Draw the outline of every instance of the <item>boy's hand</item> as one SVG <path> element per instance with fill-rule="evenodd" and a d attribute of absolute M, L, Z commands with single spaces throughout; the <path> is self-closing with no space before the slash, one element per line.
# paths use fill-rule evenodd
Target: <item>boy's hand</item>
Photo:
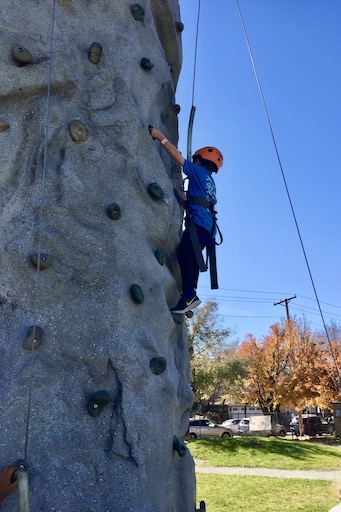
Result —
<path fill-rule="evenodd" d="M 17 468 L 12 466 L 7 466 L 1 471 L 0 476 L 0 503 L 13 491 L 17 488 L 18 484 L 18 480 L 12 481 L 11 480 L 12 477 L 14 472 Z"/>
<path fill-rule="evenodd" d="M 160 141 L 165 138 L 161 131 L 155 128 L 151 125 L 149 125 L 148 128 L 151 135 L 154 141 L 156 139 Z"/>

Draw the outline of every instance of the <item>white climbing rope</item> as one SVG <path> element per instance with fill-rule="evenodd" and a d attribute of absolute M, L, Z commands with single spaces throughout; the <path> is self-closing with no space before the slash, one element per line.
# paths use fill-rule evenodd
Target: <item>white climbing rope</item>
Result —
<path fill-rule="evenodd" d="M 27 463 L 28 453 L 29 431 L 30 423 L 32 394 L 33 374 L 34 352 L 34 342 L 36 337 L 37 317 L 40 295 L 40 263 L 42 252 L 42 236 L 41 236 L 45 195 L 46 172 L 48 160 L 48 134 L 50 110 L 51 81 L 52 73 L 53 47 L 55 22 L 56 0 L 52 0 L 52 7 L 50 31 L 49 39 L 50 43 L 49 54 L 50 54 L 48 70 L 47 92 L 46 96 L 45 109 L 44 134 L 44 149 L 42 173 L 41 178 L 38 223 L 37 262 L 36 279 L 34 292 L 33 313 L 33 324 L 32 343 L 30 355 L 31 358 L 29 370 L 28 389 L 28 402 L 26 420 L 25 444 L 24 453 L 24 459 Z M 19 499 L 19 508 L 20 512 L 27 512 L 27 505 L 23 505 L 24 501 Z M 27 470 L 25 474 L 27 478 Z"/>
<path fill-rule="evenodd" d="M 329 346 L 335 369 L 336 378 L 339 390 L 341 391 L 341 378 L 334 350 L 330 338 L 322 310 L 310 266 L 298 223 L 284 171 L 278 148 L 269 115 L 259 77 L 255 63 L 246 29 L 238 0 L 236 1 L 237 8 L 250 58 L 255 77 L 262 102 L 265 114 L 278 161 L 284 184 L 297 231 L 304 257 L 306 265 L 312 286 L 320 314 Z"/>
<path fill-rule="evenodd" d="M 19 467 L 16 473 L 18 480 L 18 488 L 19 508 L 19 512 L 30 512 L 29 497 L 28 474 L 27 468 Z"/>

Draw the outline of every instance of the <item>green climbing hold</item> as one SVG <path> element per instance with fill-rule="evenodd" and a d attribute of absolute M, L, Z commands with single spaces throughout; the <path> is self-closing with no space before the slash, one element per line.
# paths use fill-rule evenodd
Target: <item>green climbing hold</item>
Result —
<path fill-rule="evenodd" d="M 85 124 L 78 120 L 72 120 L 70 123 L 69 128 L 72 139 L 77 142 L 85 141 L 87 137 L 87 130 Z"/>
<path fill-rule="evenodd" d="M 142 58 L 140 63 L 143 69 L 147 70 L 151 70 L 154 66 L 148 58 Z"/>
<path fill-rule="evenodd" d="M 107 214 L 110 219 L 115 220 L 119 220 L 121 217 L 121 211 L 119 205 L 116 203 L 112 203 L 108 206 L 107 210 Z"/>
<path fill-rule="evenodd" d="M 144 296 L 143 292 L 141 288 L 138 284 L 133 284 L 130 288 L 130 292 L 133 299 L 137 304 L 143 304 L 144 302 Z"/>
<path fill-rule="evenodd" d="M 178 324 L 183 324 L 184 320 L 184 315 L 177 313 L 171 313 L 173 318 L 174 322 Z"/>
<path fill-rule="evenodd" d="M 53 262 L 53 257 L 47 254 L 41 253 L 40 254 L 40 259 L 38 254 L 34 254 L 31 256 L 31 260 L 32 264 L 38 268 L 38 260 L 39 262 L 39 269 L 41 270 L 45 270 L 51 266 Z"/>
<path fill-rule="evenodd" d="M 96 417 L 100 414 L 101 411 L 106 405 L 110 403 L 110 397 L 109 393 L 105 390 L 100 390 L 95 393 L 89 398 L 88 405 L 88 411 L 91 416 Z"/>
<path fill-rule="evenodd" d="M 167 367 L 167 362 L 165 358 L 163 357 L 157 357 L 150 360 L 150 368 L 153 374 L 158 375 L 162 374 L 166 369 Z"/>
<path fill-rule="evenodd" d="M 148 191 L 151 197 L 154 199 L 160 200 L 164 198 L 165 196 L 165 194 L 162 188 L 155 182 L 148 184 Z"/>
<path fill-rule="evenodd" d="M 190 346 L 189 349 L 189 354 L 190 358 L 192 358 L 194 354 L 194 350 L 193 346 Z"/>
<path fill-rule="evenodd" d="M 188 452 L 188 450 L 186 446 L 178 437 L 174 435 L 173 440 L 173 449 L 178 453 L 180 457 L 184 457 Z"/>
<path fill-rule="evenodd" d="M 37 326 L 30 326 L 28 330 L 28 334 L 24 342 L 23 343 L 23 347 L 27 350 L 35 350 L 39 348 L 42 342 L 43 330 L 41 327 Z"/>
<path fill-rule="evenodd" d="M 88 53 L 88 57 L 90 61 L 91 62 L 96 65 L 100 62 L 101 55 L 103 50 L 103 48 L 101 44 L 97 42 L 93 42 L 90 47 Z"/>
<path fill-rule="evenodd" d="M 184 30 L 184 24 L 181 22 L 177 21 L 176 23 L 175 21 L 175 27 L 177 32 L 180 33 Z"/>
<path fill-rule="evenodd" d="M 6 123 L 5 122 L 0 120 L 0 132 L 3 132 L 9 129 L 10 126 Z"/>
<path fill-rule="evenodd" d="M 12 48 L 12 53 L 13 57 L 16 61 L 22 65 L 31 64 L 33 60 L 32 54 L 29 50 L 22 46 L 17 44 L 14 44 Z"/>
<path fill-rule="evenodd" d="M 175 104 L 170 107 L 169 108 L 167 114 L 168 117 L 175 116 L 173 115 L 178 115 L 180 113 L 181 109 L 180 105 L 176 104 Z"/>
<path fill-rule="evenodd" d="M 143 21 L 145 14 L 145 12 L 142 6 L 138 4 L 135 4 L 131 6 L 131 13 L 134 19 L 138 21 Z"/>
<path fill-rule="evenodd" d="M 157 248 L 155 251 L 155 256 L 157 260 L 160 264 L 160 265 L 164 265 L 166 257 L 166 253 L 163 249 Z"/>

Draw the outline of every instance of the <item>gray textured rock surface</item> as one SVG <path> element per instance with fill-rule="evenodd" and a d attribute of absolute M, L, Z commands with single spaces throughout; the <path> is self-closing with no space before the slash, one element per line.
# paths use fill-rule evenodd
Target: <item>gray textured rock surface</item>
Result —
<path fill-rule="evenodd" d="M 177 115 L 169 116 L 181 63 L 181 36 L 174 24 L 180 21 L 178 0 L 143 0 L 144 18 L 140 21 L 133 19 L 129 0 L 56 0 L 50 110 L 47 137 L 47 162 L 44 157 L 46 93 L 49 73 L 52 0 L 2 0 L 0 18 L 1 55 L 0 60 L 1 242 L 0 321 L 0 462 L 2 466 L 24 457 L 26 445 L 30 470 L 31 511 L 193 512 L 195 508 L 195 487 L 193 461 L 189 453 L 182 458 L 173 448 L 174 437 L 184 438 L 193 396 L 189 379 L 189 357 L 184 324 L 177 324 L 168 310 L 178 298 L 179 275 L 175 257 L 182 214 L 173 196 L 173 185 L 180 175 L 172 173 L 172 163 L 159 145 L 151 140 L 147 128 L 149 123 L 161 128 L 173 142 L 177 141 Z M 107 391 L 112 399 L 95 417 L 88 413 L 89 398 L 99 391 Z M 44 330 L 41 345 L 32 352 L 23 347 L 29 328 L 37 324 Z M 21 45 L 32 54 L 32 64 L 19 65 L 12 55 L 13 45 Z M 31 258 L 40 251 L 51 258 L 52 266 L 38 271 Z M 159 375 L 151 373 L 150 360 L 157 357 L 166 358 L 167 368 Z M 89 60 L 88 51 L 94 41 L 104 47 L 97 65 Z M 153 200 L 148 192 L 148 184 L 156 182 L 166 194 L 162 200 Z M 70 132 L 70 121 L 79 121 L 87 136 L 74 139 Z M 133 302 L 129 289 L 137 282 L 144 294 L 143 304 Z M 113 221 L 106 212 L 112 202 L 120 205 L 121 217 Z M 4 512 L 16 510 L 17 495 L 12 495 L 3 505 Z M 31 379 L 32 389 L 28 443 L 26 437 L 29 385 Z M 140 61 L 145 56 L 155 65 L 149 72 L 141 68 Z M 165 250 L 165 264 L 161 266 L 155 256 L 156 248 Z"/>

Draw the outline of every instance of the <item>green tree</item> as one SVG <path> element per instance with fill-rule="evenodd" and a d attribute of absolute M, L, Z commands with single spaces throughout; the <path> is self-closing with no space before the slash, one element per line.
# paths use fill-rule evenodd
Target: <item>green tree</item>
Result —
<path fill-rule="evenodd" d="M 189 346 L 192 353 L 191 378 L 196 401 L 208 400 L 212 403 L 220 396 L 225 395 L 231 400 L 240 401 L 243 391 L 243 380 L 247 373 L 245 360 L 237 355 L 237 344 L 229 341 L 231 330 L 221 327 L 222 320 L 218 312 L 218 304 L 213 301 L 207 301 L 200 307 L 196 309 L 196 314 L 193 320 L 188 322 L 188 338 Z"/>

